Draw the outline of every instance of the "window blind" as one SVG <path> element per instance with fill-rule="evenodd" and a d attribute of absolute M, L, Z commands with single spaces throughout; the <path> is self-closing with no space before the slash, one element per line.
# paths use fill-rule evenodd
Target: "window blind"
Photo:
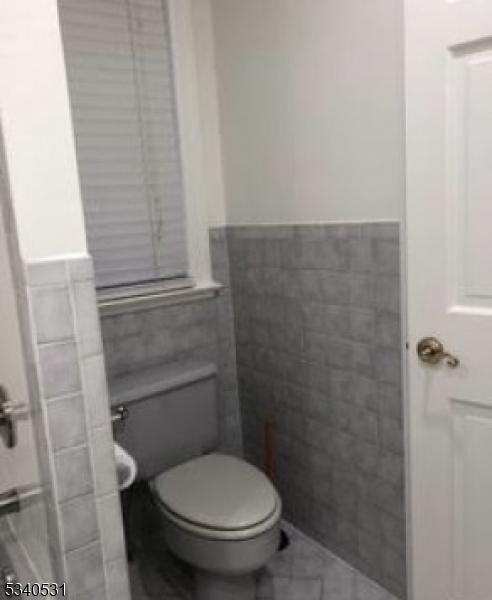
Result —
<path fill-rule="evenodd" d="M 89 248 L 94 260 L 98 288 L 187 276 L 187 262 L 184 199 L 168 10 L 166 0 L 60 0 L 59 7 L 62 33 L 66 58 L 68 82 Z"/>

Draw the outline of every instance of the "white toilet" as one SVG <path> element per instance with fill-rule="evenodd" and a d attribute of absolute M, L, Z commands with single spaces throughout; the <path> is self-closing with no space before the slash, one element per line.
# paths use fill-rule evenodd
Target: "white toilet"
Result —
<path fill-rule="evenodd" d="M 162 518 L 163 533 L 169 549 L 177 556 L 195 568 L 197 600 L 255 600 L 255 573 L 274 556 L 278 548 L 282 502 L 274 487 L 263 473 L 243 460 L 214 452 L 218 443 L 218 432 L 215 377 L 216 371 L 213 365 L 201 363 L 187 363 L 173 366 L 157 366 L 113 379 L 110 383 L 111 402 L 113 406 L 125 405 L 129 412 L 127 420 L 115 427 L 115 438 L 136 460 L 140 478 L 148 480 Z"/>

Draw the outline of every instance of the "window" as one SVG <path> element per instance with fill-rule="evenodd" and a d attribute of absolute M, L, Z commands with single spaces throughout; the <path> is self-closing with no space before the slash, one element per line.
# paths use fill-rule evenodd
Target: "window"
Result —
<path fill-rule="evenodd" d="M 60 0 L 59 7 L 66 58 L 68 79 L 89 248 L 94 260 L 97 286 L 101 288 L 154 282 L 162 280 L 186 277 L 188 272 L 184 194 L 173 70 L 172 49 L 168 9 L 166 0 Z"/>

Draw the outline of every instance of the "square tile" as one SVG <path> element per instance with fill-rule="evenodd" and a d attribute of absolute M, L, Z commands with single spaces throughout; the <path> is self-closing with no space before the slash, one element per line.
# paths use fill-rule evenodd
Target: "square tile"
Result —
<path fill-rule="evenodd" d="M 350 312 L 350 332 L 352 340 L 359 342 L 374 343 L 376 336 L 376 316 L 375 311 L 368 309 L 363 309 L 353 308 Z"/>
<path fill-rule="evenodd" d="M 49 402 L 47 409 L 48 425 L 52 448 L 55 452 L 62 449 L 80 445 L 87 442 L 87 436 L 86 419 L 84 405 L 84 398 L 80 395 L 66 397 Z"/>
<path fill-rule="evenodd" d="M 368 274 L 372 272 L 374 268 L 374 264 L 372 252 L 372 240 L 364 237 L 354 238 L 348 240 L 349 256 L 349 268 L 350 272 Z"/>
<path fill-rule="evenodd" d="M 89 494 L 61 504 L 60 508 L 62 531 L 65 549 L 69 551 L 89 544 L 95 541 L 99 538 L 99 531 L 96 510 L 96 506 L 93 494 Z"/>
<path fill-rule="evenodd" d="M 319 600 L 322 592 L 322 581 L 318 578 L 301 578 L 297 579 L 292 577 L 286 578 L 279 577 L 273 580 L 273 598 L 287 600 Z"/>
<path fill-rule="evenodd" d="M 375 272 L 381 274 L 398 276 L 400 269 L 400 247 L 397 239 L 373 239 L 373 255 Z"/>
<path fill-rule="evenodd" d="M 94 274 L 93 261 L 91 257 L 87 256 L 80 256 L 82 257 L 77 257 L 67 260 L 67 264 L 69 275 L 72 281 L 83 281 L 87 280 L 94 279 Z"/>
<path fill-rule="evenodd" d="M 110 408 L 104 359 L 103 354 L 95 354 L 95 355 L 84 357 L 81 362 L 82 366 L 82 372 L 84 395 L 88 414 L 89 426 L 93 428 L 108 424 L 110 417 Z"/>
<path fill-rule="evenodd" d="M 101 335 L 95 288 L 92 280 L 78 281 L 73 283 L 73 290 L 75 307 L 76 323 L 76 334 L 82 356 L 86 356 L 99 353 L 102 351 Z"/>
<path fill-rule="evenodd" d="M 65 286 L 61 287 L 36 287 L 31 290 L 30 294 L 36 337 L 38 343 L 45 343 L 56 342 L 74 338 L 74 331 L 73 316 L 68 287 Z"/>
<path fill-rule="evenodd" d="M 323 591 L 322 600 L 354 600 L 356 572 L 341 561 L 335 561 L 328 567 L 324 577 L 323 586 Z"/>
<path fill-rule="evenodd" d="M 128 571 L 126 558 L 120 559 L 107 563 L 105 567 L 108 584 L 108 600 L 131 600 L 129 583 L 128 580 Z"/>
<path fill-rule="evenodd" d="M 109 425 L 90 431 L 92 459 L 94 474 L 96 496 L 101 497 L 116 492 L 117 488 L 116 471 L 114 452 L 114 445 L 111 427 Z"/>
<path fill-rule="evenodd" d="M 54 458 L 56 478 L 57 500 L 61 502 L 90 493 L 93 489 L 93 485 L 92 474 L 89 455 L 89 450 L 87 446 L 84 446 L 76 448 L 62 451 L 56 454 Z"/>
<path fill-rule="evenodd" d="M 47 260 L 45 261 L 31 261 L 26 263 L 26 281 L 29 287 L 40 286 L 46 286 L 51 285 L 66 284 L 68 279 L 66 265 L 65 261 L 61 260 Z"/>
<path fill-rule="evenodd" d="M 391 579 L 398 582 L 402 582 L 405 581 L 405 560 L 402 555 L 395 551 L 394 547 L 384 545 L 382 549 L 382 571 Z"/>
<path fill-rule="evenodd" d="M 68 573 L 68 584 L 71 594 L 75 594 L 75 598 L 79 594 L 94 590 L 97 590 L 104 586 L 105 580 L 102 553 L 100 543 L 97 542 L 90 545 L 68 552 L 66 557 Z"/>
<path fill-rule="evenodd" d="M 44 399 L 48 399 L 71 394 L 80 390 L 81 386 L 77 350 L 73 342 L 44 345 L 39 347 L 39 361 L 41 373 L 41 384 Z"/>
<path fill-rule="evenodd" d="M 376 338 L 378 345 L 400 350 L 402 342 L 401 329 L 401 319 L 400 314 L 389 313 L 385 312 L 378 312 L 376 318 Z"/>
<path fill-rule="evenodd" d="M 398 420 L 388 417 L 383 413 L 380 418 L 379 425 L 380 437 L 382 448 L 388 451 L 393 452 L 402 456 L 403 454 L 403 430 L 402 423 Z"/>
<path fill-rule="evenodd" d="M 119 494 L 114 494 L 97 499 L 97 510 L 99 523 L 101 530 L 101 537 L 104 560 L 107 562 L 120 558 L 126 558 L 121 508 Z"/>
<path fill-rule="evenodd" d="M 375 301 L 375 283 L 373 275 L 352 273 L 350 276 L 349 284 L 350 306 L 368 309 L 373 309 L 378 307 L 378 305 Z"/>
<path fill-rule="evenodd" d="M 385 590 L 367 578 L 358 573 L 355 580 L 355 596 L 354 600 L 392 600 L 391 595 Z"/>
<path fill-rule="evenodd" d="M 376 278 L 374 286 L 374 307 L 379 310 L 383 311 L 387 311 L 398 315 L 400 311 L 400 282 L 398 276 L 391 276 L 383 275 Z"/>
<path fill-rule="evenodd" d="M 380 454 L 378 462 L 378 476 L 382 479 L 391 483 L 399 486 L 403 485 L 404 477 L 404 467 L 402 454 L 398 454 L 389 451 L 385 451 Z"/>
<path fill-rule="evenodd" d="M 362 225 L 361 232 L 362 236 L 374 239 L 382 239 L 397 240 L 399 237 L 399 233 L 400 225 L 398 221 L 381 221 L 377 222 L 369 222 Z"/>
<path fill-rule="evenodd" d="M 403 401 L 401 388 L 399 384 L 394 384 L 378 381 L 377 386 L 378 402 L 379 406 L 378 410 L 381 414 L 400 422 L 403 422 Z"/>
<path fill-rule="evenodd" d="M 79 593 L 73 596 L 73 600 L 107 600 L 106 589 L 105 585 L 96 590 L 92 590 L 84 592 Z"/>
<path fill-rule="evenodd" d="M 374 358 L 375 372 L 376 376 L 379 381 L 396 385 L 400 385 L 402 378 L 402 368 L 401 353 L 397 350 L 387 349 L 389 348 L 378 347 L 378 351 L 375 353 Z"/>

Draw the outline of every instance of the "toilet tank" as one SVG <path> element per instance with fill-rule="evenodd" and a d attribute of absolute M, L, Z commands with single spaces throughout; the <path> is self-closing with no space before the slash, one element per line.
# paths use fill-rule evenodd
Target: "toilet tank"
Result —
<path fill-rule="evenodd" d="M 109 386 L 112 409 L 123 405 L 128 411 L 127 419 L 114 424 L 114 439 L 133 456 L 137 463 L 139 479 L 149 479 L 170 468 L 215 449 L 218 443 L 218 425 L 216 395 L 216 366 L 209 363 L 188 362 L 169 365 L 157 365 L 110 379 Z"/>

